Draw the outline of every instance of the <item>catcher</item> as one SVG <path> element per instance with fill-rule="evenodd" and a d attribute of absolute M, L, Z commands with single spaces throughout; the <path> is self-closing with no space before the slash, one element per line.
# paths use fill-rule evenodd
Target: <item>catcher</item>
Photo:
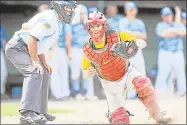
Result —
<path fill-rule="evenodd" d="M 157 123 L 168 123 L 172 120 L 169 118 L 165 118 L 163 114 L 160 111 L 154 88 L 153 87 L 151 82 L 148 78 L 144 76 L 133 67 L 129 63 L 128 59 L 132 57 L 136 54 L 138 49 L 142 49 L 146 46 L 146 42 L 142 40 L 134 38 L 134 37 L 124 32 L 117 32 L 113 30 L 107 30 L 107 21 L 105 17 L 102 13 L 97 11 L 93 11 L 93 12 L 89 14 L 88 19 L 86 23 L 90 37 L 89 42 L 85 44 L 83 48 L 84 56 L 82 60 L 82 65 L 83 71 L 85 76 L 92 78 L 96 72 L 98 76 L 99 76 L 106 94 L 107 100 L 111 114 L 111 124 L 130 124 L 129 118 L 129 114 L 127 110 L 123 106 L 124 96 L 126 96 L 127 90 L 134 89 L 137 91 L 140 100 L 144 105 L 147 109 L 150 115 L 155 119 Z"/>

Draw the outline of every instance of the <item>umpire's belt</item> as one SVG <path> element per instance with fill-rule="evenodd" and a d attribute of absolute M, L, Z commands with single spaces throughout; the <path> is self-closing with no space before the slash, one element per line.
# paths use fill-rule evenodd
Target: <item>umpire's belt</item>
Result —
<path fill-rule="evenodd" d="M 18 42 L 20 43 L 27 48 L 27 45 L 23 40 L 18 34 L 14 34 L 13 38 Z"/>

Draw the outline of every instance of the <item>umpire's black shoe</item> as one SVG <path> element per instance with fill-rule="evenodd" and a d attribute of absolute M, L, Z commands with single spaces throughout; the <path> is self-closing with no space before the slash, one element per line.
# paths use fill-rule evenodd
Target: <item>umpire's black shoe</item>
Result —
<path fill-rule="evenodd" d="M 56 117 L 50 114 L 41 114 L 49 121 L 53 121 L 57 118 Z"/>
<path fill-rule="evenodd" d="M 23 114 L 21 114 L 20 121 L 21 124 L 44 124 L 48 121 L 47 120 L 45 117 L 38 114 L 32 111 L 28 111 Z"/>

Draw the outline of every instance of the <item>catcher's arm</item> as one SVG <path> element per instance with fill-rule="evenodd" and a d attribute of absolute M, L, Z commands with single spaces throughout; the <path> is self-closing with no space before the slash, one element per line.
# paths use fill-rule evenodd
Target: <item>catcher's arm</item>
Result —
<path fill-rule="evenodd" d="M 138 46 L 138 48 L 142 49 L 146 47 L 147 45 L 147 43 L 142 39 L 138 39 L 135 37 L 131 35 L 126 32 L 121 32 L 119 33 L 120 37 L 120 41 L 122 42 L 129 41 L 135 41 L 137 46 Z"/>
<path fill-rule="evenodd" d="M 133 36 L 125 32 L 120 32 L 119 35 L 120 35 L 120 39 L 119 42 L 115 43 L 111 48 L 111 51 L 114 56 L 119 56 L 125 59 L 129 59 L 133 57 L 137 54 L 139 48 L 140 49 L 141 49 L 145 47 L 146 46 L 146 42 L 143 40 L 137 39 Z"/>
<path fill-rule="evenodd" d="M 83 56 L 82 59 L 82 70 L 86 70 L 87 68 L 92 67 L 91 63 L 87 60 L 85 56 Z"/>
<path fill-rule="evenodd" d="M 83 56 L 82 61 L 82 67 L 83 73 L 87 78 L 91 78 L 95 75 L 96 71 L 96 70 L 88 60 Z"/>

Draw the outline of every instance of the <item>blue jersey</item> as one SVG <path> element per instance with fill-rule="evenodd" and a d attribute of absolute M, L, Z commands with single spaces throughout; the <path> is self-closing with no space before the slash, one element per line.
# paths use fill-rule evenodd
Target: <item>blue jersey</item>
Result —
<path fill-rule="evenodd" d="M 3 42 L 5 39 L 6 41 L 6 34 L 5 29 L 3 24 L 0 24 L 1 34 L 1 39 L 0 37 L 1 41 L 0 39 L 1 44 L 0 42 L 0 48 L 2 48 Z"/>
<path fill-rule="evenodd" d="M 161 34 L 162 33 L 168 29 L 171 28 L 178 28 L 185 29 L 185 27 L 182 23 L 174 22 L 170 24 L 167 23 L 162 21 L 163 22 L 159 22 L 156 27 L 155 30 L 155 32 L 158 37 L 158 45 L 159 49 L 161 49 L 174 52 L 176 51 L 180 51 L 184 49 L 184 37 L 180 36 L 178 36 L 166 38 L 160 36 Z"/>
<path fill-rule="evenodd" d="M 117 15 L 114 17 L 109 17 L 108 20 L 108 24 L 110 29 L 114 30 L 119 31 L 120 27 L 119 29 L 119 20 L 124 16 L 117 14 L 119 15 Z"/>
<path fill-rule="evenodd" d="M 130 20 L 125 17 L 121 19 L 119 23 L 120 25 L 120 31 L 134 31 L 144 33 L 146 33 L 146 27 L 142 20 L 138 19 Z"/>
<path fill-rule="evenodd" d="M 67 32 L 65 31 L 69 31 L 65 29 L 71 26 L 69 25 L 71 24 L 65 24 L 63 21 L 62 23 L 62 27 L 61 31 L 59 35 L 58 43 L 58 47 L 62 48 L 66 48 L 66 41 L 65 36 Z"/>
<path fill-rule="evenodd" d="M 89 35 L 85 26 L 83 23 L 80 23 L 76 24 L 72 24 L 71 27 L 67 28 L 66 27 L 67 31 L 65 32 L 69 32 L 72 36 L 72 47 L 82 48 L 85 43 L 87 42 Z"/>

